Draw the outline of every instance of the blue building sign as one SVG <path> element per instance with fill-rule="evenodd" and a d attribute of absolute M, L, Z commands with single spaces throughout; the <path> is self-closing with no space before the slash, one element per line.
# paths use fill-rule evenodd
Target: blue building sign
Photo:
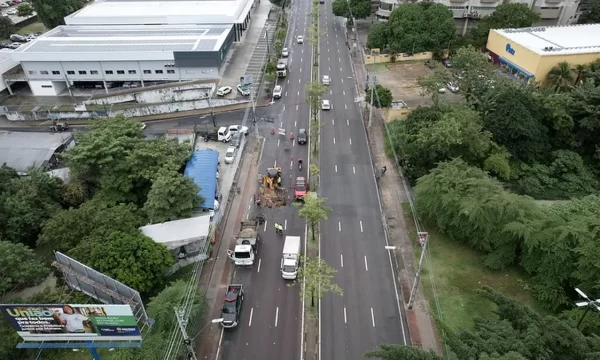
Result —
<path fill-rule="evenodd" d="M 506 44 L 506 48 L 505 46 L 506 52 L 507 52 L 512 55 L 515 55 L 515 51 L 511 46 L 510 44 Z"/>

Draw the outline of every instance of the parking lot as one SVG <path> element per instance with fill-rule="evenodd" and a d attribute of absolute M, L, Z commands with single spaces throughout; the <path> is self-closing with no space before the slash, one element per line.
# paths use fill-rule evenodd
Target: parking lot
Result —
<path fill-rule="evenodd" d="M 2 15 L 2 16 L 9 17 L 12 21 L 15 25 L 16 24 L 28 18 L 26 17 L 20 17 L 16 15 L 16 12 L 18 7 L 22 2 L 19 0 L 14 0 L 9 3 L 13 3 L 9 6 L 0 8 Z M 2 1 L 0 1 L 0 5 L 2 3 L 7 3 L 6 0 Z M 35 16 L 35 11 L 34 14 Z"/>
<path fill-rule="evenodd" d="M 432 74 L 432 70 L 425 66 L 424 62 L 412 62 L 410 63 L 402 63 L 386 64 L 377 68 L 376 74 L 378 83 L 391 90 L 394 100 L 402 100 L 411 108 L 415 108 L 421 105 L 431 104 L 431 100 L 427 97 L 421 96 L 422 89 L 418 84 L 418 77 L 425 76 Z M 448 102 L 453 103 L 459 102 L 461 98 L 460 93 L 455 94 L 448 91 L 444 94 L 441 94 Z"/>

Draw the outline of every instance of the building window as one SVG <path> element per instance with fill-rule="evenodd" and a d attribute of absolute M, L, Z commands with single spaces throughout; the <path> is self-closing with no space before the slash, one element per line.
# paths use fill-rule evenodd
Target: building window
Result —
<path fill-rule="evenodd" d="M 70 75 L 74 75 L 75 73 L 75 71 L 67 71 L 67 74 Z"/>
<path fill-rule="evenodd" d="M 34 71 L 30 70 L 28 71 L 29 75 L 34 75 L 37 73 Z"/>
<path fill-rule="evenodd" d="M 124 70 L 117 70 L 117 74 L 124 74 L 125 73 Z"/>
<path fill-rule="evenodd" d="M 155 70 L 155 73 L 158 74 L 163 74 L 163 70 Z"/>
<path fill-rule="evenodd" d="M 92 75 L 98 75 L 98 71 L 94 70 L 91 70 L 90 73 Z"/>
<path fill-rule="evenodd" d="M 146 74 L 150 74 L 153 72 L 150 70 L 143 70 L 143 73 Z"/>
<path fill-rule="evenodd" d="M 86 75 L 87 73 L 87 71 L 83 71 L 81 70 L 77 72 L 81 75 Z"/>
<path fill-rule="evenodd" d="M 49 74 L 48 71 L 40 71 L 40 74 L 43 75 L 48 75 Z"/>
<path fill-rule="evenodd" d="M 60 75 L 60 71 L 52 71 L 52 74 L 55 75 Z"/>
<path fill-rule="evenodd" d="M 113 73 L 113 71 L 111 70 L 107 70 L 104 72 L 108 75 L 112 75 Z"/>
<path fill-rule="evenodd" d="M 128 70 L 128 74 L 136 74 L 136 70 Z"/>
<path fill-rule="evenodd" d="M 166 73 L 170 74 L 174 74 L 175 72 L 175 70 L 170 69 L 166 71 L 168 72 Z"/>
<path fill-rule="evenodd" d="M 50 85 L 41 85 L 42 88 L 51 88 L 54 86 Z"/>

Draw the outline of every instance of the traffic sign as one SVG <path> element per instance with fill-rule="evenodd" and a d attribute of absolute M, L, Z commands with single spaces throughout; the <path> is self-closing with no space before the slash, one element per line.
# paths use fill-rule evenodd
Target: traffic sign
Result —
<path fill-rule="evenodd" d="M 365 101 L 365 97 L 363 96 L 359 97 L 354 98 L 354 102 L 357 103 L 364 101 Z"/>

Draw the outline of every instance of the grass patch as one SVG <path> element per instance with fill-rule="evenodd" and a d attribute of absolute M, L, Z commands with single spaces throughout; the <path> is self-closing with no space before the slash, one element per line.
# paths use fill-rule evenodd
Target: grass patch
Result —
<path fill-rule="evenodd" d="M 178 280 L 182 280 L 188 282 L 191 277 L 197 264 L 193 263 L 188 265 L 181 268 L 174 273 L 167 277 L 167 283 L 169 283 L 174 282 Z"/>
<path fill-rule="evenodd" d="M 426 226 L 429 233 L 429 241 L 430 259 L 435 277 L 435 283 L 443 316 L 444 323 L 452 329 L 472 329 L 474 325 L 474 318 L 496 318 L 494 312 L 496 305 L 478 295 L 477 290 L 485 285 L 489 286 L 515 299 L 520 303 L 529 306 L 542 314 L 546 314 L 526 290 L 528 278 L 526 274 L 514 267 L 500 271 L 494 271 L 485 267 L 482 262 L 480 253 L 463 244 L 453 241 L 439 232 L 432 226 Z M 431 282 L 429 276 L 429 269 L 424 265 L 421 278 L 423 287 L 433 313 L 437 314 L 433 297 Z M 409 204 L 403 203 L 404 214 L 410 230 L 410 238 L 415 239 L 416 235 Z M 415 249 L 416 265 L 421 254 L 420 249 Z"/>
<path fill-rule="evenodd" d="M 42 33 L 47 31 L 43 23 L 39 22 L 35 22 L 35 23 L 30 24 L 23 27 L 17 30 L 18 35 L 19 34 L 32 33 L 42 32 Z"/>

